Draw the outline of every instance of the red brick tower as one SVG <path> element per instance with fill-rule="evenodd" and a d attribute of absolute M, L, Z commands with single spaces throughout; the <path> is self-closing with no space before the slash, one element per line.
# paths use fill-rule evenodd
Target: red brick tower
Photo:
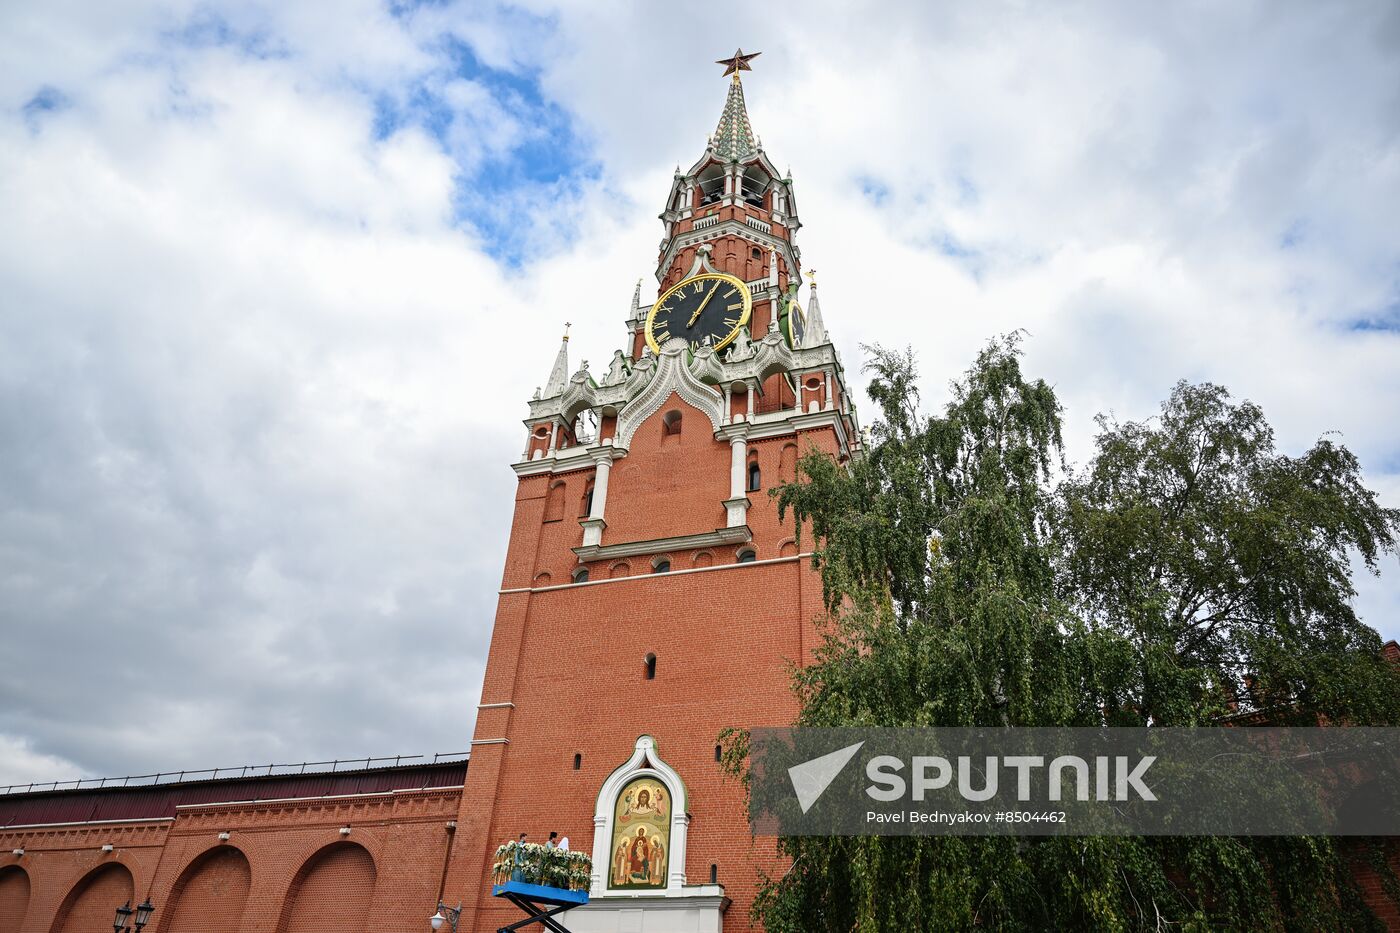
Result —
<path fill-rule="evenodd" d="M 530 403 L 513 523 L 445 897 L 463 903 L 462 930 L 492 930 L 521 917 L 488 895 L 492 856 L 498 844 L 525 831 L 536 842 L 555 830 L 594 857 L 590 905 L 567 914 L 573 931 L 709 931 L 747 929 L 757 869 L 774 861 L 772 841 L 750 837 L 740 789 L 720 772 L 716 737 L 723 727 L 789 724 L 797 711 L 786 667 L 810 656 L 822 591 L 789 521 L 781 522 L 766 490 L 793 477 L 797 458 L 812 446 L 844 461 L 859 447 L 859 432 L 838 356 L 825 331 L 813 286 L 805 314 L 796 301 L 801 261 L 793 238 L 799 227 L 792 179 L 779 173 L 751 131 L 738 70 L 749 67 L 741 54 L 728 63 L 733 76 L 723 114 L 704 154 L 688 171 L 676 173 L 661 216 L 665 227 L 656 274 L 661 298 L 646 307 L 633 295 L 626 343 L 599 380 L 584 365 L 570 376 L 565 336 L 547 384 Z"/>

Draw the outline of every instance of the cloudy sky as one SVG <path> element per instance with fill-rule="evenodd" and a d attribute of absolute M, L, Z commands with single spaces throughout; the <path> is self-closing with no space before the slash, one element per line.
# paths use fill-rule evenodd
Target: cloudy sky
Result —
<path fill-rule="evenodd" d="M 796 178 L 805 261 L 820 271 L 826 320 L 853 371 L 864 341 L 916 346 L 930 405 L 988 337 L 1024 327 L 1029 371 L 1053 382 L 1067 406 L 1071 459 L 1085 460 L 1097 411 L 1146 418 L 1178 378 L 1217 381 L 1262 404 L 1287 452 L 1338 431 L 1390 506 L 1400 503 L 1400 5 L 1384 3 L 853 4 L 435 3 L 222 3 L 23 0 L 0 5 L 0 783 L 338 757 L 460 751 L 469 740 L 503 557 L 525 399 L 547 374 L 564 320 L 574 322 L 573 353 L 602 366 L 621 343 L 634 281 L 651 274 L 670 172 L 698 156 L 723 104 L 722 54 L 762 50 L 745 82 L 752 120 L 770 155 Z M 1359 579 L 1361 612 L 1388 637 L 1400 636 L 1400 567 L 1391 559 L 1381 580 Z"/>

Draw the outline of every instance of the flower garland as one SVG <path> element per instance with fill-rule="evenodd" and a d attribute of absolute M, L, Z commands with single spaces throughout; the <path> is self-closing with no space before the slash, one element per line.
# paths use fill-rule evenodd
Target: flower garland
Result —
<path fill-rule="evenodd" d="M 576 891 L 588 889 L 590 883 L 592 864 L 590 856 L 580 851 L 565 850 L 536 843 L 510 841 L 500 845 L 496 851 L 492 871 L 493 883 L 500 885 L 511 880 L 516 871 L 520 871 L 523 880 L 528 883 Z"/>

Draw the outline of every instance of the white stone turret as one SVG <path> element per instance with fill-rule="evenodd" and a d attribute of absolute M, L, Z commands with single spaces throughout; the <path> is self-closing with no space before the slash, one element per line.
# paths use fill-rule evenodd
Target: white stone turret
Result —
<path fill-rule="evenodd" d="M 568 383 L 569 376 L 568 359 L 568 324 L 562 338 L 561 344 L 548 380 L 543 391 L 543 398 L 553 398 L 563 393 Z"/>
<path fill-rule="evenodd" d="M 628 372 L 627 359 L 622 350 L 616 350 L 607 373 L 602 384 L 606 386 L 613 386 L 625 381 Z"/>
<path fill-rule="evenodd" d="M 805 330 L 802 342 L 803 347 L 816 347 L 830 342 L 829 336 L 824 325 L 817 292 L 817 287 L 813 272 L 809 271 L 809 299 L 806 311 Z"/>

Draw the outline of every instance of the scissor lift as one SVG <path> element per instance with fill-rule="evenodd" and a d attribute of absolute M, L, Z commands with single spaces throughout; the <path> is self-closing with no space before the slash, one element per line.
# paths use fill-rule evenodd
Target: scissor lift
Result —
<path fill-rule="evenodd" d="M 554 933 L 569 933 L 568 929 L 555 918 L 573 908 L 587 903 L 589 899 L 588 891 L 575 891 L 517 881 L 509 881 L 492 887 L 492 896 L 508 899 L 528 915 L 524 919 L 498 929 L 497 933 L 510 933 L 537 924 Z"/>

